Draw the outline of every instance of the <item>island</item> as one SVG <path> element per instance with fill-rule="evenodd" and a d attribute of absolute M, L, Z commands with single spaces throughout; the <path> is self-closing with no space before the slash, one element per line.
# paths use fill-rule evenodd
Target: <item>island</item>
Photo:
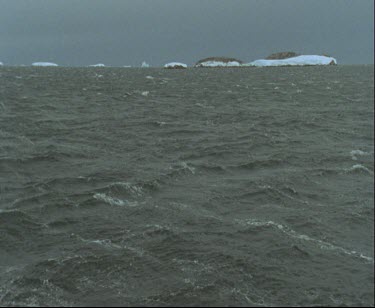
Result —
<path fill-rule="evenodd" d="M 210 57 L 198 61 L 194 66 L 195 67 L 240 67 L 243 63 L 243 61 L 234 58 L 222 57 Z"/>
<path fill-rule="evenodd" d="M 168 63 L 164 65 L 164 68 L 169 69 L 186 69 L 187 67 L 187 65 L 183 63 L 177 62 L 170 62 L 172 63 Z"/>
<path fill-rule="evenodd" d="M 90 67 L 105 67 L 105 65 L 101 63 L 96 64 L 90 65 L 88 66 Z"/>
<path fill-rule="evenodd" d="M 49 62 L 35 62 L 31 64 L 33 65 L 31 66 L 44 66 L 42 67 L 49 66 L 59 66 L 55 63 Z"/>

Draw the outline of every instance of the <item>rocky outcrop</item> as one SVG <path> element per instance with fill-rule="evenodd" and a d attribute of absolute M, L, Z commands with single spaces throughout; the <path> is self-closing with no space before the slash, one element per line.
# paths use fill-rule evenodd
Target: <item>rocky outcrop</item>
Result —
<path fill-rule="evenodd" d="M 198 61 L 195 65 L 195 67 L 218 67 L 222 66 L 226 67 L 231 66 L 240 66 L 244 62 L 242 61 L 234 58 L 224 57 L 209 57 Z"/>
<path fill-rule="evenodd" d="M 290 58 L 299 56 L 300 55 L 296 53 L 291 51 L 286 51 L 288 52 L 282 52 L 274 53 L 265 58 L 268 60 L 277 60 Z"/>

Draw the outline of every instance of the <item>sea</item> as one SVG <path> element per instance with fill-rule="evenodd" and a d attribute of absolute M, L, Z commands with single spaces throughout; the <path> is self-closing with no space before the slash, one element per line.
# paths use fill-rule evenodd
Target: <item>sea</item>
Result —
<path fill-rule="evenodd" d="M 265 306 L 374 306 L 374 65 L 338 65 L 301 67 L 191 68 L 183 70 L 169 70 L 161 68 L 136 68 L 0 67 L 0 306 Z"/>

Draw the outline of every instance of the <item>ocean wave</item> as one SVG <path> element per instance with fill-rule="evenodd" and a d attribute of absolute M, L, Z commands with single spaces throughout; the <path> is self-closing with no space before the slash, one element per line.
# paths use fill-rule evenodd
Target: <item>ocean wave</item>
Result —
<path fill-rule="evenodd" d="M 153 179 L 144 181 L 141 185 L 145 188 L 147 188 L 153 190 L 153 191 L 159 189 L 169 181 L 169 180 L 177 178 L 181 176 L 195 175 L 196 169 L 196 168 L 192 166 L 192 164 L 182 161 L 175 164 L 171 165 L 168 169 L 163 172 L 161 172 Z"/>
<path fill-rule="evenodd" d="M 350 153 L 352 160 L 358 160 L 358 156 L 366 156 L 371 155 L 370 153 L 359 150 L 352 150 Z"/>
<path fill-rule="evenodd" d="M 344 170 L 344 171 L 349 173 L 354 172 L 365 172 L 371 175 L 375 174 L 372 172 L 374 171 L 372 171 L 366 167 L 360 164 L 356 164 L 349 168 L 345 169 Z"/>
<path fill-rule="evenodd" d="M 373 136 L 372 132 L 373 66 L 344 66 L 334 67 L 287 68 L 264 70 L 187 70 L 182 73 L 154 68 L 148 70 L 107 68 L 103 78 L 93 78 L 94 72 L 86 68 L 66 68 L 38 71 L 37 79 L 32 77 L 35 68 L 3 68 L 0 87 L 5 95 L 0 103 L 0 259 L 0 306 L 88 306 L 93 305 L 116 306 L 183 306 L 187 303 L 194 306 L 235 305 L 243 306 L 276 305 L 373 305 L 373 241 L 369 231 L 373 231 Z M 357 103 L 344 97 L 362 98 Z"/>
<path fill-rule="evenodd" d="M 321 249 L 326 250 L 333 251 L 365 260 L 367 262 L 374 263 L 374 258 L 367 256 L 360 252 L 353 250 L 349 250 L 339 246 L 317 239 L 316 239 L 304 234 L 300 234 L 287 226 L 273 221 L 265 221 L 254 219 L 249 219 L 243 220 L 237 219 L 235 222 L 243 226 L 249 226 L 257 228 L 260 227 L 270 227 L 275 229 L 292 238 L 313 243 Z"/>
<path fill-rule="evenodd" d="M 204 171 L 208 173 L 223 173 L 227 172 L 227 168 L 225 166 L 208 163 L 193 163 L 190 165 L 194 166 L 194 172 L 196 169 Z"/>
<path fill-rule="evenodd" d="M 10 206 L 12 208 L 16 208 L 25 207 L 30 208 L 31 206 L 40 205 L 41 203 L 50 201 L 51 197 L 51 192 L 42 192 L 40 193 L 34 194 L 30 194 L 29 196 L 18 198 L 13 201 Z"/>
<path fill-rule="evenodd" d="M 128 192 L 133 195 L 140 196 L 144 195 L 144 190 L 142 186 L 142 185 L 133 184 L 129 182 L 122 182 L 118 181 L 120 182 L 114 182 L 109 185 L 110 188 L 119 188 L 124 190 L 127 192 Z"/>
<path fill-rule="evenodd" d="M 4 157 L 0 158 L 0 164 L 3 163 L 13 167 L 17 167 L 21 164 L 30 164 L 34 163 L 55 162 L 59 162 L 65 159 L 74 158 L 85 158 L 88 156 L 84 153 L 72 152 L 62 152 L 55 150 L 57 151 L 50 151 L 40 152 L 32 155 L 20 157 Z"/>
<path fill-rule="evenodd" d="M 9 228 L 20 229 L 24 228 L 27 230 L 45 228 L 47 225 L 40 223 L 32 216 L 23 211 L 16 209 L 0 209 L 0 228 L 5 229 Z"/>
<path fill-rule="evenodd" d="M 271 199 L 278 202 L 291 200 L 298 203 L 308 205 L 309 201 L 303 199 L 303 196 L 292 188 L 288 187 L 284 187 L 280 189 L 278 189 L 270 185 L 257 185 L 259 186 L 247 190 L 236 196 L 241 199 L 247 199 L 264 203 L 268 203 Z"/>
<path fill-rule="evenodd" d="M 97 193 L 93 195 L 93 197 L 94 199 L 102 201 L 110 205 L 114 206 L 118 206 L 133 207 L 138 206 L 138 203 L 134 201 L 132 202 L 125 200 L 120 199 L 109 196 L 103 193 Z"/>
<path fill-rule="evenodd" d="M 237 165 L 226 166 L 227 169 L 235 169 L 252 170 L 268 168 L 273 168 L 277 166 L 281 166 L 284 162 L 283 160 L 279 159 L 269 159 L 265 160 L 258 160 Z"/>

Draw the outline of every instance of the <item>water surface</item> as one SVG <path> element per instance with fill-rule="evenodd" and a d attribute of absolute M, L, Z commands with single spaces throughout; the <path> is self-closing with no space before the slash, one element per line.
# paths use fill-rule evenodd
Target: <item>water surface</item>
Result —
<path fill-rule="evenodd" d="M 314 305 L 335 306 L 374 306 L 374 206 L 373 66 L 331 66 L 327 67 L 246 68 L 167 70 L 161 69 L 0 67 L 0 304 L 4 306 L 86 306 L 90 305 L 121 306 L 207 306 Z"/>

